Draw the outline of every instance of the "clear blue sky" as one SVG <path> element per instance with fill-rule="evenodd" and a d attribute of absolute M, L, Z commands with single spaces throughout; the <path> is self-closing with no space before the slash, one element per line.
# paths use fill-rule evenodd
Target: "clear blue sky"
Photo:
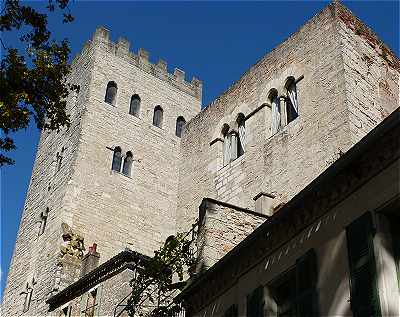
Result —
<path fill-rule="evenodd" d="M 65 26 L 52 19 L 50 25 L 58 39 L 66 37 L 70 39 L 73 55 L 79 52 L 85 41 L 89 39 L 98 25 L 105 25 L 111 32 L 111 36 L 114 41 L 120 36 L 127 37 L 131 42 L 131 48 L 136 52 L 139 47 L 143 47 L 149 51 L 151 60 L 156 61 L 159 57 L 167 61 L 169 68 L 178 67 L 186 72 L 187 78 L 191 79 L 193 75 L 203 80 L 203 105 L 207 105 L 241 76 L 251 65 L 285 39 L 329 3 L 327 2 L 305 1 L 285 2 L 122 2 L 109 1 L 105 2 L 77 2 L 71 6 L 72 12 L 76 19 L 71 25 Z M 1 168 L 1 295 L 3 291 L 7 273 L 12 254 L 39 138 L 39 133 L 34 126 L 14 135 L 18 148 L 12 155 L 16 162 L 16 166 Z M 399 57 L 399 3 L 382 1 L 350 2 L 343 2 L 385 41 Z M 7 33 L 2 36 L 9 46 L 17 45 L 17 34 Z M 35 7 L 44 7 L 45 2 L 34 2 Z"/>

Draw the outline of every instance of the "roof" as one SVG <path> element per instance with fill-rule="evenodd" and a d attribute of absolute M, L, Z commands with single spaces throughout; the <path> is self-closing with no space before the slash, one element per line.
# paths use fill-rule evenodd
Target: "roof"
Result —
<path fill-rule="evenodd" d="M 138 265 L 142 266 L 151 259 L 147 256 L 128 249 L 126 249 L 113 257 L 85 275 L 75 282 L 48 299 L 46 303 L 50 305 L 49 312 L 59 307 L 84 293 L 100 283 L 112 277 L 128 268 L 133 269 Z"/>
<path fill-rule="evenodd" d="M 400 108 L 398 108 L 361 140 L 322 173 L 277 212 L 262 224 L 213 266 L 192 281 L 176 300 L 184 299 L 191 307 L 196 312 L 208 302 L 217 297 L 230 287 L 235 284 L 238 277 L 246 272 L 323 215 L 361 186 L 400 157 Z M 240 257 L 247 260 L 240 261 Z M 203 295 L 202 286 L 205 290 Z"/>

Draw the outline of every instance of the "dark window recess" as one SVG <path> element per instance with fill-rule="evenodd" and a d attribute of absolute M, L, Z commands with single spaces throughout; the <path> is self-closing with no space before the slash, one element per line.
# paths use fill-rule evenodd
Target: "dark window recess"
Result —
<path fill-rule="evenodd" d="M 368 316 L 381 317 L 379 296 L 377 287 L 376 274 L 376 267 L 374 255 L 373 240 L 374 231 L 371 214 L 368 212 L 363 215 L 351 223 L 346 229 L 348 253 L 350 272 L 350 293 L 351 307 L 354 317 Z"/>
<path fill-rule="evenodd" d="M 225 312 L 223 316 L 224 317 L 238 317 L 238 306 L 236 305 L 231 305 Z"/>
<path fill-rule="evenodd" d="M 105 102 L 111 105 L 115 105 L 117 92 L 117 85 L 114 81 L 110 81 L 107 85 L 105 97 Z"/>
<path fill-rule="evenodd" d="M 286 105 L 287 119 L 287 123 L 289 123 L 296 119 L 298 116 L 298 114 L 295 109 L 289 97 L 288 99 L 287 97 L 286 101 Z"/>
<path fill-rule="evenodd" d="M 47 223 L 48 216 L 49 212 L 49 208 L 47 207 L 45 211 L 40 213 L 40 225 L 38 235 L 39 236 L 43 234 L 45 230 Z"/>
<path fill-rule="evenodd" d="M 129 150 L 126 154 L 123 165 L 122 173 L 127 176 L 130 176 L 131 174 L 131 169 L 133 160 L 133 156 L 131 152 Z"/>
<path fill-rule="evenodd" d="M 153 123 L 153 125 L 157 127 L 162 128 L 163 118 L 163 109 L 159 105 L 154 108 Z"/>
<path fill-rule="evenodd" d="M 129 113 L 137 117 L 139 116 L 140 108 L 141 98 L 136 94 L 131 97 Z"/>
<path fill-rule="evenodd" d="M 294 268 L 283 274 L 271 287 L 271 291 L 277 307 L 277 317 L 289 316 L 294 317 L 301 317 L 318 316 L 318 294 L 316 289 L 317 279 L 318 278 L 315 251 L 312 249 L 303 256 L 297 260 Z"/>
<path fill-rule="evenodd" d="M 246 316 L 249 317 L 263 317 L 264 305 L 265 304 L 264 299 L 264 290 L 263 286 L 258 286 L 252 293 L 247 296 L 247 303 Z"/>
<path fill-rule="evenodd" d="M 121 169 L 122 157 L 121 148 L 117 146 L 114 150 L 112 164 L 112 170 L 117 171 L 119 172 Z"/>
<path fill-rule="evenodd" d="M 177 137 L 181 137 L 182 131 L 183 128 L 186 123 L 185 119 L 181 116 L 177 118 L 176 125 L 176 131 L 175 133 Z"/>

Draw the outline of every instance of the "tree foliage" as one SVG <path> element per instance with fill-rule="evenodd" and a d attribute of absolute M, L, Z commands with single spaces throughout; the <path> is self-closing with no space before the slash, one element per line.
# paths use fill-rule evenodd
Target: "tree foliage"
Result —
<path fill-rule="evenodd" d="M 126 308 L 130 316 L 144 315 L 155 316 L 169 316 L 172 312 L 176 312 L 180 310 L 179 304 L 173 302 L 171 296 L 178 290 L 182 290 L 186 284 L 184 281 L 185 273 L 189 268 L 189 275 L 196 262 L 192 244 L 195 238 L 195 230 L 198 224 L 195 224 L 189 232 L 177 234 L 168 238 L 160 249 L 154 252 L 154 256 L 150 260 L 131 282 L 132 292 Z M 146 309 L 150 305 L 150 309 Z M 173 277 L 176 277 L 175 282 Z"/>
<path fill-rule="evenodd" d="M 45 13 L 41 13 L 29 6 L 23 4 L 17 0 L 4 0 L 0 20 L 0 32 L 12 31 L 16 33 L 21 33 L 20 40 L 23 48 L 19 49 L 9 46 L 1 39 L 3 53 L 0 68 L 0 124 L 2 132 L 0 139 L 0 166 L 14 163 L 13 159 L 3 154 L 16 148 L 10 133 L 27 128 L 32 117 L 38 128 L 43 129 L 58 130 L 64 126 L 70 126 L 69 118 L 66 112 L 66 98 L 71 90 L 79 88 L 66 82 L 66 77 L 70 71 L 68 60 L 70 50 L 68 41 L 64 39 L 59 43 L 51 39 L 51 34 L 47 22 L 47 12 L 52 12 L 58 9 L 62 10 L 64 23 L 72 22 L 73 18 L 68 8 L 69 0 L 48 0 Z"/>

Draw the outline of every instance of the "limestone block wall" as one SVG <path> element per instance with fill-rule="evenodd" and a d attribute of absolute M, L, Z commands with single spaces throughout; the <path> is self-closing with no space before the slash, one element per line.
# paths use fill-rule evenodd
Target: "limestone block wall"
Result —
<path fill-rule="evenodd" d="M 258 227 L 262 223 L 267 220 L 265 216 L 236 208 L 233 206 L 227 206 L 211 200 L 205 199 L 200 208 L 200 220 L 198 237 L 196 243 L 198 251 L 197 255 L 200 262 L 197 265 L 197 271 L 200 272 L 207 269 L 213 265 Z"/>
<path fill-rule="evenodd" d="M 336 159 L 341 151 L 345 152 L 351 145 L 350 127 L 345 99 L 345 87 L 343 61 L 334 8 L 335 4 L 331 4 L 306 24 L 301 29 L 263 58 L 251 68 L 229 89 L 186 125 L 181 145 L 182 159 L 178 208 L 178 227 L 185 227 L 195 219 L 197 207 L 203 197 L 209 197 L 234 203 L 239 206 L 254 209 L 253 197 L 262 191 L 274 193 L 281 202 L 289 200 Z M 299 117 L 291 122 L 275 135 L 271 135 L 271 109 L 263 104 L 268 103 L 268 94 L 272 88 L 277 89 L 279 95 L 285 94 L 284 84 L 289 75 L 299 79 L 305 77 L 297 83 L 297 89 L 299 104 Z M 217 138 L 222 138 L 221 130 L 224 123 L 234 126 L 238 113 L 243 113 L 246 117 L 246 148 L 243 157 L 223 168 L 221 164 L 222 141 L 211 142 Z"/>
<path fill-rule="evenodd" d="M 84 112 L 84 102 L 87 98 L 91 72 L 93 52 L 86 46 L 80 55 L 74 60 L 69 82 L 80 85 L 80 90 L 78 94 L 71 93 L 68 98 L 67 105 L 67 111 L 70 115 L 71 127 L 62 129 L 59 133 L 42 131 L 30 183 L 11 264 L 6 287 L 3 298 L 2 310 L 3 316 L 22 316 L 24 297 L 24 292 L 28 282 L 33 288 L 32 299 L 29 311 L 24 315 L 37 316 L 44 316 L 47 308 L 44 302 L 55 289 L 63 287 L 63 285 L 57 285 L 56 271 L 60 256 L 60 246 L 63 241 L 61 223 L 68 221 L 65 217 L 64 197 L 70 180 L 73 173 L 81 129 L 80 119 Z M 43 234 L 38 236 L 40 224 L 40 214 L 46 211 L 47 207 L 49 211 L 46 226 Z M 62 155 L 61 169 L 57 170 L 57 151 Z"/>
<path fill-rule="evenodd" d="M 337 6 L 338 28 L 342 44 L 343 60 L 345 72 L 347 106 L 349 110 L 349 117 L 350 129 L 353 143 L 357 142 L 392 112 L 400 105 L 399 85 L 400 77 L 400 62 L 397 56 L 377 37 L 375 33 L 354 16 L 353 16 L 349 10 L 342 6 Z"/>
<path fill-rule="evenodd" d="M 98 29 L 90 43 L 95 52 L 94 57 L 93 74 L 85 115 L 82 119 L 82 130 L 75 169 L 65 201 L 73 226 L 84 236 L 86 245 L 96 243 L 103 262 L 127 247 L 144 254 L 151 255 L 167 237 L 175 232 L 175 225 L 180 157 L 180 138 L 175 135 L 175 127 L 177 116 L 182 116 L 188 121 L 200 111 L 201 84 L 195 80 L 190 84 L 183 80 L 181 70 L 172 76 L 158 66 L 149 63 L 142 49 L 137 55 L 128 51 L 129 43 L 121 38 L 117 44 L 110 42 L 108 32 L 104 29 Z M 111 170 L 113 150 L 116 146 L 120 146 L 124 155 L 131 150 L 134 160 L 130 177 Z M 114 81 L 118 87 L 116 102 L 114 107 L 104 101 L 108 81 Z M 138 94 L 141 99 L 141 109 L 138 117 L 129 114 L 130 99 L 133 94 Z M 160 105 L 164 111 L 162 129 L 152 125 L 153 112 L 155 105 Z"/>

